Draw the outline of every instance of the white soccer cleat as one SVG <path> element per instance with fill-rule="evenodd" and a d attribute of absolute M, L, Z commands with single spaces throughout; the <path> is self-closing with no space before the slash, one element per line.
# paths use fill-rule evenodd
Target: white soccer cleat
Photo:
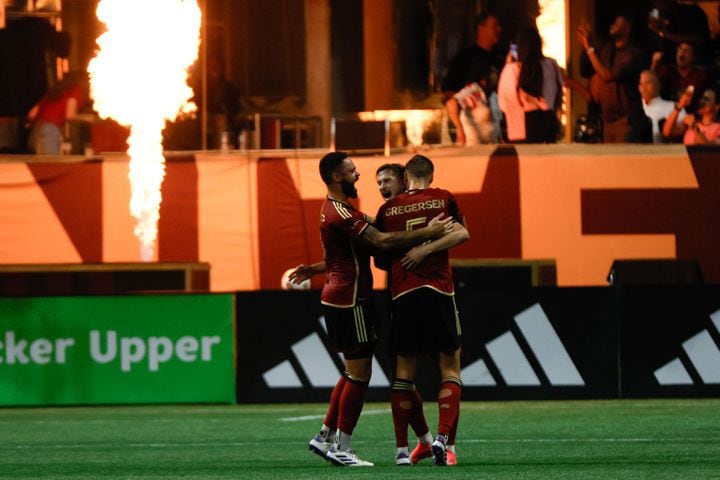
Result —
<path fill-rule="evenodd" d="M 327 460 L 327 454 L 333 444 L 332 442 L 328 441 L 322 436 L 318 434 L 313 437 L 310 441 L 308 445 L 309 450 Z"/>
<path fill-rule="evenodd" d="M 366 461 L 358 458 L 357 454 L 352 450 L 342 451 L 338 450 L 334 447 L 331 447 L 327 454 L 326 458 L 335 465 L 341 466 L 358 467 L 367 467 L 374 466 L 373 462 Z"/>
<path fill-rule="evenodd" d="M 411 464 L 410 455 L 406 452 L 398 452 L 396 456 L 396 465 L 401 466 L 410 466 Z"/>
<path fill-rule="evenodd" d="M 446 445 L 447 441 L 447 436 L 445 435 L 439 434 L 436 438 L 432 445 L 432 451 L 435 465 L 442 466 L 447 466 L 447 449 Z"/>

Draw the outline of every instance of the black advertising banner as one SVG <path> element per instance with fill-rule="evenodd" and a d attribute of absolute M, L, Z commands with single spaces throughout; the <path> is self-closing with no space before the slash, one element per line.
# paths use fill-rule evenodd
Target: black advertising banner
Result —
<path fill-rule="evenodd" d="M 463 327 L 463 398 L 476 400 L 608 398 L 617 395 L 617 319 L 611 306 L 612 290 L 605 288 L 528 288 L 513 290 L 491 290 L 479 291 L 459 289 L 456 296 Z"/>
<path fill-rule="evenodd" d="M 692 286 L 482 289 L 460 288 L 455 294 L 463 330 L 462 374 L 464 400 L 628 398 L 659 397 L 703 397 L 720 395 L 720 286 Z M 326 401 L 342 370 L 342 358 L 329 349 L 319 302 L 319 291 L 265 291 L 238 293 L 237 300 L 238 378 L 238 402 Z M 388 400 L 393 365 L 388 356 L 387 325 L 387 296 L 376 291 L 376 302 L 384 321 L 373 362 L 373 376 L 367 398 L 373 401 Z M 424 398 L 434 398 L 438 387 L 438 372 L 431 358 L 420 361 L 416 383 Z"/>
<path fill-rule="evenodd" d="M 671 287 L 635 288 L 631 287 L 618 289 L 618 309 L 622 316 L 620 337 L 621 381 L 619 397 L 677 397 L 720 396 L 720 286 Z"/>

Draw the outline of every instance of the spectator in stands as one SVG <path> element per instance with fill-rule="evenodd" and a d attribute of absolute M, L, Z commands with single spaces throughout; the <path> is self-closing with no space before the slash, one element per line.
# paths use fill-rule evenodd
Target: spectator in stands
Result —
<path fill-rule="evenodd" d="M 696 115 L 691 113 L 686 115 L 682 122 L 678 125 L 677 119 L 681 110 L 690 104 L 693 94 L 692 89 L 688 89 L 680 98 L 676 107 L 667 119 L 663 128 L 663 136 L 670 137 L 682 135 L 684 145 L 715 144 L 720 143 L 720 125 L 717 121 L 718 101 L 717 93 L 712 89 L 708 89 L 703 92 L 698 110 Z"/>
<path fill-rule="evenodd" d="M 638 88 L 639 76 L 645 65 L 645 55 L 629 41 L 632 27 L 631 20 L 623 15 L 618 15 L 609 30 L 611 41 L 596 49 L 594 38 L 589 24 L 583 22 L 578 29 L 578 38 L 584 50 L 582 55 L 591 63 L 595 73 L 591 81 L 591 90 L 595 99 L 600 105 L 603 123 L 603 139 L 605 143 L 639 142 L 650 141 L 651 130 L 643 111 Z"/>
<path fill-rule="evenodd" d="M 476 44 L 459 51 L 452 60 L 447 75 L 442 84 L 443 101 L 451 121 L 456 128 L 456 144 L 497 143 L 501 138 L 500 122 L 497 113 L 493 115 L 494 96 L 496 96 L 497 76 L 503 64 L 503 60 L 492 51 L 500 39 L 501 27 L 496 16 L 488 12 L 479 15 L 475 20 L 476 32 Z"/>
<path fill-rule="evenodd" d="M 662 52 L 654 52 L 651 68 L 656 72 L 661 84 L 661 96 L 676 102 L 691 84 L 694 88 L 694 95 L 689 107 L 689 111 L 695 111 L 699 105 L 700 98 L 705 90 L 711 86 L 709 78 L 705 70 L 696 65 L 695 47 L 691 43 L 682 42 L 677 45 L 675 56 L 675 62 L 671 65 L 667 65 L 662 62 Z"/>
<path fill-rule="evenodd" d="M 700 64 L 707 65 L 710 59 L 710 30 L 707 16 L 701 7 L 697 5 L 680 4 L 675 0 L 653 0 L 653 6 L 648 16 L 648 28 L 657 35 L 660 46 L 659 50 L 663 52 L 669 62 L 676 49 L 682 42 L 696 46 L 696 57 Z"/>
<path fill-rule="evenodd" d="M 28 120 L 31 124 L 31 133 L 28 141 L 30 150 L 39 155 L 60 155 L 63 141 L 66 137 L 66 121 L 84 118 L 80 113 L 86 97 L 83 86 L 87 83 L 87 76 L 82 72 L 70 72 L 44 95 L 36 106 L 32 108 L 28 115 Z"/>
<path fill-rule="evenodd" d="M 662 133 L 662 126 L 675 108 L 675 102 L 669 100 L 665 100 L 660 97 L 660 84 L 658 78 L 652 70 L 644 70 L 641 74 L 638 88 L 642 99 L 645 115 L 649 118 L 652 123 L 653 143 L 662 143 L 666 140 Z M 685 116 L 685 111 L 681 110 L 676 116 L 677 123 L 682 122 Z"/>
<path fill-rule="evenodd" d="M 555 143 L 558 130 L 557 111 L 562 101 L 562 74 L 555 60 L 544 56 L 542 52 L 542 40 L 536 28 L 526 28 L 520 32 L 517 43 L 518 61 L 514 61 L 512 53 L 508 55 L 507 62 L 502 72 L 498 90 L 501 107 L 505 114 L 509 141 L 524 140 L 529 143 Z"/>

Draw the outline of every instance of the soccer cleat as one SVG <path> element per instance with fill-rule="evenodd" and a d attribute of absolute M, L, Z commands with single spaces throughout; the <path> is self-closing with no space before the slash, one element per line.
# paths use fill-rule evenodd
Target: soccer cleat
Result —
<path fill-rule="evenodd" d="M 327 460 L 327 454 L 332 445 L 332 442 L 327 441 L 326 438 L 318 434 L 313 437 L 310 441 L 308 445 L 309 450 Z"/>
<path fill-rule="evenodd" d="M 410 466 L 411 464 L 411 460 L 407 452 L 402 451 L 404 452 L 398 452 L 396 458 L 396 465 L 401 466 Z"/>
<path fill-rule="evenodd" d="M 457 458 L 455 453 L 449 450 L 446 451 L 446 455 L 447 465 L 450 466 L 456 466 L 457 464 Z"/>
<path fill-rule="evenodd" d="M 431 445 L 426 444 L 418 443 L 411 453 L 410 460 L 413 465 L 419 463 L 422 459 L 429 458 L 433 456 Z"/>
<path fill-rule="evenodd" d="M 447 450 L 446 446 L 447 440 L 447 436 L 445 435 L 439 434 L 436 438 L 432 445 L 432 452 L 434 460 L 435 465 L 442 466 L 447 466 Z"/>
<path fill-rule="evenodd" d="M 341 466 L 358 467 L 367 467 L 374 466 L 373 463 L 358 458 L 357 454 L 352 450 L 342 451 L 338 450 L 334 447 L 331 447 L 327 454 L 326 458 L 335 465 Z"/>

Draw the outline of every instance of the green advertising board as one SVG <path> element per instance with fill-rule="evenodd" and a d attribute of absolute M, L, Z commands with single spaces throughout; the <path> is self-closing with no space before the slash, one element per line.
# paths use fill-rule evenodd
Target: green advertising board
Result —
<path fill-rule="evenodd" d="M 231 403 L 235 402 L 234 335 L 234 296 L 222 294 L 188 294 L 182 295 L 97 296 L 77 297 L 0 298 L 0 405 L 41 405 L 216 402 Z"/>

